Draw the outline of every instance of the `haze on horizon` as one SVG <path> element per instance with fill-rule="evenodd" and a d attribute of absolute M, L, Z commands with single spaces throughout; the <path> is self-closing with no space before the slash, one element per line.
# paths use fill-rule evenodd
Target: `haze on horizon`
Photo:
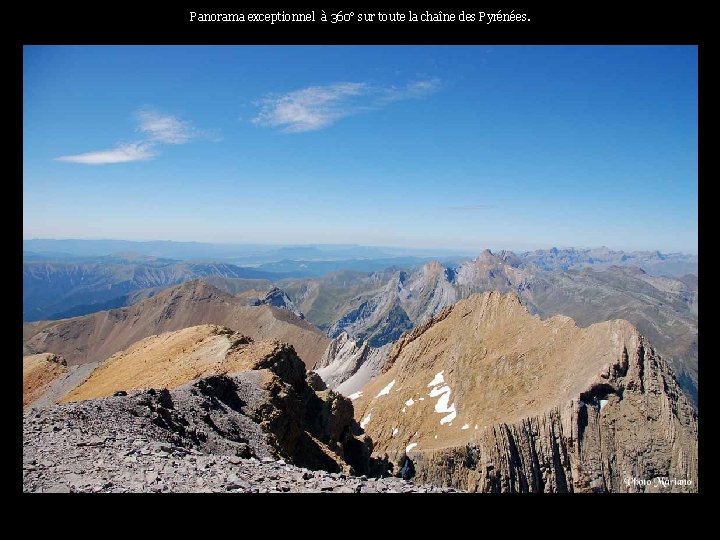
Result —
<path fill-rule="evenodd" d="M 24 50 L 23 238 L 108 238 L 266 244 L 349 244 L 477 251 L 485 248 L 519 250 L 559 247 L 608 247 L 612 249 L 697 253 L 697 48 L 692 46 L 594 46 L 346 47 L 27 46 Z"/>

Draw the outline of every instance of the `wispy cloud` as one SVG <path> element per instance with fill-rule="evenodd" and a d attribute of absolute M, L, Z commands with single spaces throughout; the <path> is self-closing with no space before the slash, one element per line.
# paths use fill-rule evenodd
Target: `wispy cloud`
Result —
<path fill-rule="evenodd" d="M 440 78 L 431 78 L 429 79 L 413 81 L 402 87 L 391 87 L 380 89 L 380 93 L 383 97 L 385 102 L 391 102 L 417 98 L 422 98 L 439 91 L 442 85 Z"/>
<path fill-rule="evenodd" d="M 294 133 L 318 130 L 326 127 L 345 117 L 377 109 L 398 101 L 424 97 L 438 90 L 442 84 L 438 78 L 410 82 L 402 87 L 382 87 L 361 82 L 346 82 L 320 86 L 313 86 L 297 90 L 281 95 L 267 95 L 256 104 L 260 107 L 258 114 L 251 121 L 257 125 L 266 127 L 279 128 L 284 132 Z"/>
<path fill-rule="evenodd" d="M 340 83 L 331 85 L 310 87 L 292 92 L 281 96 L 269 96 L 260 101 L 261 110 L 253 120 L 255 124 L 271 127 L 282 127 L 285 132 L 299 132 L 316 130 L 322 128 L 347 115 L 352 114 L 356 106 L 352 102 L 351 98 L 363 95 L 367 91 L 365 83 Z"/>
<path fill-rule="evenodd" d="M 138 122 L 137 131 L 145 135 L 144 139 L 130 143 L 120 143 L 113 148 L 109 149 L 59 157 L 54 159 L 60 161 L 91 165 L 99 165 L 148 160 L 157 155 L 156 148 L 164 144 L 186 144 L 192 139 L 202 136 L 203 132 L 197 129 L 188 122 L 171 115 L 164 115 L 152 109 L 147 108 L 139 110 L 136 114 Z"/>
<path fill-rule="evenodd" d="M 55 160 L 68 162 L 95 165 L 118 163 L 146 160 L 152 158 L 155 154 L 152 149 L 152 145 L 147 143 L 133 143 L 129 144 L 121 144 L 112 149 L 59 157 Z"/>
<path fill-rule="evenodd" d="M 445 209 L 454 210 L 486 210 L 495 208 L 495 205 L 485 204 L 470 204 L 472 205 L 449 206 Z"/>
<path fill-rule="evenodd" d="M 168 115 L 163 115 L 153 110 L 144 109 L 137 113 L 139 121 L 138 131 L 147 134 L 150 140 L 155 142 L 167 144 L 185 144 L 192 138 L 198 135 L 197 131 L 189 122 L 183 121 L 174 116 Z"/>

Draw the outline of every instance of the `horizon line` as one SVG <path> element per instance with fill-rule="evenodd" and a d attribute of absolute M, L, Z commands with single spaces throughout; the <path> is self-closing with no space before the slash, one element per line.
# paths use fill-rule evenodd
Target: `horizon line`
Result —
<path fill-rule="evenodd" d="M 481 252 L 486 250 L 493 251 L 487 247 L 464 248 L 456 247 L 422 247 L 402 245 L 378 244 L 365 244 L 354 242 L 296 242 L 248 241 L 214 242 L 199 240 L 178 240 L 162 239 L 142 240 L 122 238 L 113 238 L 43 237 L 24 238 L 22 242 L 31 241 L 59 241 L 106 242 L 116 241 L 142 244 L 162 242 L 167 243 L 203 244 L 213 246 L 243 246 L 250 245 L 284 247 L 340 246 L 350 246 L 374 248 L 401 249 L 420 251 L 437 251 L 471 253 Z M 698 249 L 690 250 L 668 250 L 644 248 L 621 248 L 604 245 L 587 246 L 569 245 L 565 246 L 553 245 L 549 247 L 520 248 L 494 247 L 495 252 L 501 251 L 522 252 L 557 250 L 592 250 L 605 249 L 617 252 L 656 252 L 662 254 L 681 254 L 698 256 Z M 488 242 L 487 245 L 501 245 L 494 242 Z"/>

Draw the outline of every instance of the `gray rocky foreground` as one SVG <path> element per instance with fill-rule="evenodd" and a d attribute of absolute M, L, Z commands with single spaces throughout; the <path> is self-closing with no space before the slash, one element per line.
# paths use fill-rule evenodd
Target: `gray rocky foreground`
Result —
<path fill-rule="evenodd" d="M 194 444 L 163 425 L 145 403 L 160 395 L 144 392 L 131 396 L 121 396 L 26 411 L 23 418 L 23 492 L 222 492 L 245 493 L 295 492 L 360 493 L 456 492 L 456 489 L 419 485 L 391 477 L 377 479 L 321 470 L 313 470 L 285 463 L 261 438 L 260 430 L 244 429 L 247 443 L 234 442 L 223 445 L 218 433 L 208 432 L 202 444 Z"/>

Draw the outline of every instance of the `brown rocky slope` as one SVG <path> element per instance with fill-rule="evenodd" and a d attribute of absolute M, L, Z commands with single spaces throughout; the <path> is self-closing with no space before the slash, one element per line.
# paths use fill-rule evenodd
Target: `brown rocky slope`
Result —
<path fill-rule="evenodd" d="M 413 459 L 419 481 L 483 492 L 697 491 L 697 415 L 680 390 L 670 369 L 632 325 L 619 319 L 579 329 L 569 317 L 556 316 L 546 320 L 530 315 L 515 294 L 488 293 L 476 294 L 441 311 L 436 316 L 405 335 L 393 346 L 382 374 L 353 397 L 357 422 L 374 441 L 376 455 L 386 454 L 396 463 L 405 452 Z"/>
<path fill-rule="evenodd" d="M 64 356 L 69 365 L 100 361 L 148 336 L 202 324 L 214 324 L 224 326 L 257 340 L 275 339 L 291 344 L 308 367 L 312 367 L 328 346 L 330 340 L 316 328 L 287 310 L 266 305 L 246 306 L 245 302 L 202 281 L 194 280 L 164 291 L 148 299 L 128 307 L 95 313 L 90 315 L 48 323 L 33 323 L 24 327 L 24 355 L 49 352 Z"/>

